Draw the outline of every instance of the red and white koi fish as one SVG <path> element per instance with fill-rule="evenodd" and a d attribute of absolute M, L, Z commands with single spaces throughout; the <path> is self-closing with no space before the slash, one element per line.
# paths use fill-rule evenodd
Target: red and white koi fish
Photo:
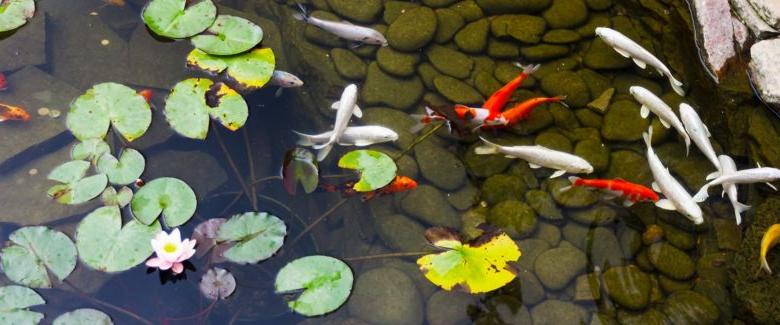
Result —
<path fill-rule="evenodd" d="M 483 108 L 487 109 L 494 115 L 500 114 L 506 104 L 510 99 L 515 90 L 519 87 L 524 80 L 539 68 L 539 65 L 533 65 L 523 66 L 516 64 L 524 70 L 514 79 L 492 94 L 483 105 Z"/>
<path fill-rule="evenodd" d="M 4 104 L 0 104 L 0 122 L 11 121 L 11 120 L 22 121 L 29 121 L 31 117 L 23 108 Z"/>
<path fill-rule="evenodd" d="M 7 80 L 5 76 L 1 71 L 0 73 L 0 91 L 3 91 L 8 89 L 8 84 Z"/>
<path fill-rule="evenodd" d="M 553 97 L 538 97 L 526 100 L 501 113 L 507 122 L 507 126 L 513 126 L 518 122 L 527 118 L 533 111 L 537 107 L 543 104 L 552 103 L 560 103 L 566 106 L 563 102 L 566 98 L 566 96 L 557 96 Z"/>
<path fill-rule="evenodd" d="M 615 197 L 623 197 L 627 199 L 624 202 L 624 206 L 630 206 L 637 202 L 655 202 L 659 200 L 659 195 L 653 190 L 642 185 L 629 182 L 622 179 L 585 179 L 570 175 L 569 180 L 572 185 L 560 189 L 560 191 L 565 191 L 575 187 L 587 187 L 602 190 Z"/>
<path fill-rule="evenodd" d="M 293 15 L 295 19 L 302 21 L 306 23 L 320 28 L 341 38 L 360 43 L 365 44 L 379 45 L 384 47 L 388 45 L 388 42 L 383 34 L 376 30 L 366 27 L 355 25 L 346 21 L 342 22 L 331 21 L 319 19 L 311 16 L 309 14 L 303 6 L 299 4 L 301 12 Z"/>
<path fill-rule="evenodd" d="M 396 178 L 389 184 L 379 189 L 369 192 L 362 193 L 362 201 L 368 201 L 378 196 L 382 196 L 391 194 L 404 192 L 412 190 L 416 188 L 418 184 L 414 179 L 404 176 L 396 176 Z M 341 186 L 329 184 L 321 185 L 321 188 L 327 192 L 341 192 L 344 197 L 352 197 L 361 194 L 353 189 L 354 182 L 348 182 Z"/>
<path fill-rule="evenodd" d="M 414 133 L 418 132 L 425 127 L 436 121 L 444 121 L 451 133 L 451 124 L 447 117 L 441 114 L 426 106 L 425 109 L 426 114 L 411 114 L 410 116 L 417 122 L 414 126 L 409 129 L 409 132 Z"/>
<path fill-rule="evenodd" d="M 466 123 L 473 130 L 479 129 L 485 127 L 506 126 L 507 122 L 506 118 L 499 112 L 499 114 L 494 114 L 489 109 L 483 108 L 477 108 L 460 105 L 456 105 L 454 110 L 458 119 Z"/>

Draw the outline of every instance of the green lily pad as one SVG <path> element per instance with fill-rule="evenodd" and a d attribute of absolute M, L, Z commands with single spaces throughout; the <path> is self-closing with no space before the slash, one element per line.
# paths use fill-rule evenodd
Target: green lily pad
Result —
<path fill-rule="evenodd" d="M 83 178 L 90 167 L 90 163 L 86 161 L 78 160 L 68 162 L 64 163 L 56 167 L 51 171 L 47 177 L 50 180 L 57 181 L 63 183 L 70 183 L 75 182 Z"/>
<path fill-rule="evenodd" d="M 232 55 L 244 52 L 254 47 L 259 44 L 263 37 L 263 31 L 259 26 L 248 20 L 243 18 L 229 15 L 219 15 L 211 26 L 206 32 L 191 39 L 192 44 L 197 48 L 209 54 L 216 55 Z"/>
<path fill-rule="evenodd" d="M 125 148 L 122 152 L 118 160 L 113 155 L 105 154 L 99 159 L 96 167 L 99 172 L 107 175 L 110 183 L 118 185 L 127 185 L 133 183 L 140 177 L 144 170 L 145 166 L 145 160 L 142 154 L 136 150 L 131 148 Z"/>
<path fill-rule="evenodd" d="M 44 299 L 32 289 L 25 287 L 12 285 L 0 287 L 0 324 L 37 324 L 45 317 L 42 313 L 31 311 L 27 308 L 45 304 Z"/>
<path fill-rule="evenodd" d="M 95 269 L 105 272 L 118 272 L 127 270 L 145 261 L 154 252 L 149 241 L 162 230 L 159 222 L 155 222 L 148 226 L 142 224 L 136 220 L 131 220 L 122 227 L 122 219 L 119 208 L 115 206 L 99 207 L 86 216 L 78 226 L 76 236 L 76 246 L 83 263 Z"/>
<path fill-rule="evenodd" d="M 299 258 L 289 263 L 282 268 L 277 275 L 275 282 L 275 290 L 278 295 L 303 290 L 297 298 L 288 302 L 288 306 L 296 312 L 305 316 L 319 316 L 334 311 L 344 304 L 349 296 L 353 285 L 353 273 L 347 264 L 338 259 L 329 256 L 316 255 Z"/>
<path fill-rule="evenodd" d="M 216 19 L 217 9 L 211 0 L 151 0 L 143 10 L 142 14 L 143 20 L 148 27 L 156 34 L 162 36 L 172 38 L 185 38 L 193 36 L 202 32 L 212 25 Z"/>
<path fill-rule="evenodd" d="M 71 105 L 66 122 L 68 128 L 78 140 L 104 139 L 110 125 L 128 141 L 132 141 L 142 136 L 150 126 L 152 115 L 150 107 L 145 98 L 129 87 L 115 83 L 102 83 L 94 86 L 75 100 Z"/>
<path fill-rule="evenodd" d="M 135 194 L 131 202 L 131 210 L 136 220 L 146 225 L 151 225 L 161 213 L 167 227 L 173 228 L 181 225 L 188 221 L 193 215 L 197 206 L 197 201 L 194 191 L 184 182 L 175 178 L 159 178 L 149 182 L 138 190 Z"/>
<path fill-rule="evenodd" d="M 169 123 L 174 130 L 185 137 L 196 139 L 205 139 L 208 133 L 209 121 L 209 115 L 230 130 L 234 131 L 242 127 L 248 118 L 248 106 L 241 95 L 221 82 L 215 83 L 208 79 L 202 78 L 190 78 L 177 83 L 170 94 L 166 99 L 165 115 Z"/>
<path fill-rule="evenodd" d="M 358 170 L 361 174 L 361 178 L 352 188 L 359 192 L 369 192 L 383 187 L 389 184 L 396 177 L 397 167 L 393 159 L 381 152 L 370 150 L 356 150 L 348 153 L 339 159 L 338 166 L 342 168 Z"/>
<path fill-rule="evenodd" d="M 89 308 L 84 308 L 80 309 L 77 309 L 59 316 L 53 321 L 53 325 L 81 325 L 86 324 L 105 325 L 109 325 L 113 324 L 111 318 L 105 313 L 101 311 Z"/>
<path fill-rule="evenodd" d="M 224 257 L 233 262 L 242 264 L 249 263 L 256 263 L 270 257 L 280 249 L 282 245 L 287 232 L 285 223 L 277 217 L 264 212 L 247 212 L 247 213 L 236 215 L 220 226 L 217 236 L 217 242 L 235 242 L 233 246 L 223 253 Z"/>
<path fill-rule="evenodd" d="M 33 0 L 7 0 L 3 1 L 0 1 L 0 32 L 10 31 L 23 25 L 31 18 L 32 18 L 35 12 L 35 4 Z"/>
<path fill-rule="evenodd" d="M 261 87 L 271 80 L 275 67 L 275 57 L 273 51 L 269 48 L 259 48 L 245 53 L 229 56 L 214 56 L 196 48 L 187 55 L 187 66 L 194 69 L 214 74 L 218 74 L 224 71 L 232 86 L 239 90 L 253 90 Z"/>
<path fill-rule="evenodd" d="M 52 283 L 48 274 L 50 271 L 58 280 L 64 280 L 74 269 L 76 265 L 76 248 L 71 240 L 63 233 L 41 226 L 20 228 L 12 233 L 9 238 L 13 244 L 2 250 L 2 268 L 7 277 L 17 283 L 36 288 L 50 288 Z"/>
<path fill-rule="evenodd" d="M 132 201 L 133 193 L 131 189 L 127 187 L 122 187 L 118 192 L 112 187 L 108 186 L 101 195 L 101 200 L 105 206 L 117 206 L 123 208 Z"/>
<path fill-rule="evenodd" d="M 105 153 L 110 153 L 110 147 L 104 140 L 100 139 L 87 139 L 74 145 L 71 151 L 71 159 L 76 160 L 85 160 L 89 161 L 94 164 L 97 164 L 98 159 L 102 157 Z"/>
<path fill-rule="evenodd" d="M 300 183 L 303 187 L 306 194 L 312 193 L 318 187 L 319 177 L 318 164 L 313 153 L 303 148 L 295 148 L 290 150 L 286 153 L 283 165 L 282 174 L 283 185 L 288 193 L 292 195 L 296 193 L 297 184 Z"/>
<path fill-rule="evenodd" d="M 56 167 L 48 174 L 48 179 L 63 183 L 51 187 L 47 192 L 48 195 L 59 203 L 72 205 L 86 202 L 100 195 L 106 187 L 108 180 L 106 175 L 100 174 L 83 178 L 90 166 L 90 162 L 78 160 L 64 163 Z"/>

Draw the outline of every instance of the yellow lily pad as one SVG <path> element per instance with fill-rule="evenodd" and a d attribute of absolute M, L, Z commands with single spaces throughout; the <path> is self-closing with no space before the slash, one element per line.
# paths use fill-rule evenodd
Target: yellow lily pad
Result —
<path fill-rule="evenodd" d="M 252 90 L 260 88 L 270 80 L 273 74 L 275 67 L 275 57 L 273 51 L 269 48 L 257 48 L 241 54 L 226 56 L 218 56 L 209 54 L 199 49 L 195 49 L 188 54 L 187 59 L 187 66 L 191 68 L 214 74 L 218 74 L 224 72 L 231 86 L 238 90 Z"/>

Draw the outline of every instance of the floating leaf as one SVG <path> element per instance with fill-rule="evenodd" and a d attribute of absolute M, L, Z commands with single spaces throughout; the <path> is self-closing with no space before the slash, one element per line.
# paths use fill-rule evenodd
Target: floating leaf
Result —
<path fill-rule="evenodd" d="M 75 182 L 83 178 L 90 167 L 90 163 L 85 161 L 77 160 L 64 163 L 56 167 L 51 171 L 47 177 L 50 180 L 57 181 L 63 183 L 70 183 Z"/>
<path fill-rule="evenodd" d="M 353 284 L 353 273 L 347 264 L 333 257 L 317 255 L 299 258 L 284 266 L 276 276 L 275 289 L 277 294 L 283 294 L 302 291 L 297 298 L 287 303 L 290 308 L 300 314 L 311 317 L 326 314 L 339 308 L 349 297 Z"/>
<path fill-rule="evenodd" d="M 187 57 L 187 63 L 188 67 L 209 73 L 216 74 L 226 71 L 227 76 L 235 88 L 241 90 L 251 90 L 259 88 L 266 84 L 271 78 L 275 68 L 275 57 L 273 51 L 269 48 L 263 48 L 253 50 L 245 53 L 231 56 L 214 56 L 197 49 L 190 52 Z"/>
<path fill-rule="evenodd" d="M 86 308 L 77 309 L 59 316 L 53 321 L 53 325 L 81 325 L 85 324 L 96 325 L 109 325 L 113 324 L 111 318 L 105 313 L 96 309 Z"/>
<path fill-rule="evenodd" d="M 122 152 L 119 159 L 109 154 L 105 154 L 99 159 L 96 167 L 99 172 L 107 175 L 109 182 L 118 185 L 127 185 L 132 183 L 140 177 L 144 170 L 145 166 L 145 160 L 142 154 L 136 150 L 131 148 L 125 148 Z"/>
<path fill-rule="evenodd" d="M 148 225 L 152 224 L 157 218 L 162 213 L 166 226 L 172 228 L 183 224 L 189 220 L 193 215 L 197 206 L 197 201 L 194 191 L 184 182 L 175 178 L 159 178 L 149 182 L 138 190 L 131 201 L 131 210 L 135 218 L 142 223 Z"/>
<path fill-rule="evenodd" d="M 64 280 L 74 269 L 76 265 L 76 248 L 71 240 L 63 233 L 41 226 L 21 228 L 10 234 L 10 240 L 13 244 L 2 250 L 2 268 L 8 278 L 17 283 L 36 288 L 51 288 L 51 283 L 48 272 L 52 273 L 57 279 Z"/>
<path fill-rule="evenodd" d="M 60 203 L 73 205 L 86 202 L 98 196 L 106 187 L 108 180 L 106 176 L 101 174 L 83 178 L 90 166 L 90 162 L 78 160 L 64 163 L 56 167 L 48 174 L 48 179 L 60 182 L 64 184 L 55 185 L 48 190 L 48 195 Z"/>
<path fill-rule="evenodd" d="M 80 142 L 73 147 L 71 151 L 71 159 L 76 160 L 85 160 L 89 161 L 93 164 L 97 164 L 98 159 L 107 153 L 110 153 L 110 147 L 104 140 L 100 139 L 88 139 Z"/>
<path fill-rule="evenodd" d="M 240 215 L 235 215 L 229 220 L 219 227 L 217 239 L 218 242 L 235 242 L 235 244 L 222 254 L 230 261 L 237 263 L 256 263 L 270 257 L 281 248 L 286 234 L 286 225 L 279 218 L 264 212 L 259 213 L 255 212 L 248 212 Z"/>
<path fill-rule="evenodd" d="M 86 216 L 78 226 L 76 236 L 76 245 L 82 262 L 95 269 L 105 272 L 118 272 L 127 270 L 143 262 L 152 254 L 153 250 L 150 244 L 151 239 L 162 230 L 158 221 L 147 227 L 136 220 L 131 220 L 122 227 L 122 220 L 119 208 L 115 206 L 99 207 Z"/>
<path fill-rule="evenodd" d="M 397 167 L 393 159 L 381 152 L 370 150 L 354 150 L 341 157 L 338 163 L 338 167 L 358 170 L 361 174 L 361 178 L 352 188 L 359 192 L 369 192 L 383 187 L 392 182 L 396 175 Z"/>
<path fill-rule="evenodd" d="M 200 257 L 204 256 L 210 249 L 217 245 L 217 239 L 219 228 L 228 220 L 224 218 L 213 218 L 205 221 L 200 224 L 194 229 L 192 237 L 197 243 L 197 256 Z"/>
<path fill-rule="evenodd" d="M 231 273 L 224 269 L 215 267 L 207 271 L 202 278 L 199 287 L 204 296 L 212 300 L 225 299 L 235 291 L 236 287 L 236 282 L 234 277 Z"/>
<path fill-rule="evenodd" d="M 209 115 L 231 131 L 235 131 L 243 126 L 248 116 L 248 107 L 242 96 L 221 82 L 215 83 L 208 79 L 202 78 L 190 78 L 177 83 L 166 100 L 165 115 L 172 128 L 185 137 L 196 139 L 205 139 L 208 133 Z"/>
<path fill-rule="evenodd" d="M 206 32 L 191 39 L 192 44 L 197 48 L 207 53 L 214 55 L 232 55 L 247 51 L 259 44 L 263 37 L 263 32 L 261 28 L 249 20 L 239 17 L 228 15 L 219 15 L 211 26 Z"/>
<path fill-rule="evenodd" d="M 151 0 L 143 10 L 142 16 L 145 23 L 155 34 L 166 37 L 173 38 L 185 38 L 190 37 L 202 32 L 212 25 L 216 18 L 217 9 L 211 0 Z"/>
<path fill-rule="evenodd" d="M 91 138 L 100 139 L 104 138 L 110 125 L 113 125 L 116 131 L 129 141 L 133 141 L 143 135 L 150 126 L 152 116 L 150 107 L 145 98 L 129 87 L 115 83 L 102 83 L 94 86 L 75 100 L 71 105 L 66 122 L 68 128 L 76 138 L 83 141 Z"/>
<path fill-rule="evenodd" d="M 41 313 L 31 311 L 27 308 L 45 304 L 44 299 L 33 290 L 26 287 L 12 285 L 8 286 L 0 287 L 0 324 L 37 324 L 45 316 Z"/>
<path fill-rule="evenodd" d="M 105 189 L 101 195 L 101 200 L 105 206 L 117 206 L 121 208 L 129 204 L 132 199 L 133 193 L 131 189 L 127 187 L 123 187 L 117 192 L 114 188 L 109 186 Z"/>
<path fill-rule="evenodd" d="M 506 234 L 502 232 L 487 232 L 469 244 L 463 244 L 458 236 L 447 229 L 441 228 L 431 228 L 426 231 L 426 236 L 433 245 L 446 250 L 442 253 L 425 255 L 417 260 L 417 264 L 428 280 L 446 290 L 450 290 L 457 287 L 471 293 L 479 293 L 493 291 L 512 281 L 516 275 L 509 263 L 517 262 L 521 254 L 517 244 Z"/>
<path fill-rule="evenodd" d="M 295 148 L 288 151 L 285 156 L 282 172 L 282 176 L 283 184 L 288 193 L 292 195 L 296 193 L 297 184 L 299 183 L 303 186 L 305 193 L 312 193 L 317 187 L 319 180 L 319 176 L 318 165 L 314 154 L 307 150 L 302 148 Z"/>
<path fill-rule="evenodd" d="M 35 4 L 33 0 L 6 0 L 4 1 L 0 1 L 0 32 L 10 31 L 19 27 L 25 24 L 27 20 L 33 17 L 35 10 Z"/>

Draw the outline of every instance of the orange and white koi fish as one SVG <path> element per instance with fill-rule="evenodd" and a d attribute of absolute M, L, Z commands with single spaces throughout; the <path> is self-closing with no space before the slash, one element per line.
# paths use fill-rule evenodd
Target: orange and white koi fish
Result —
<path fill-rule="evenodd" d="M 4 104 L 0 104 L 0 122 L 15 120 L 20 121 L 29 121 L 31 117 L 25 110 L 20 107 L 13 106 Z"/>
<path fill-rule="evenodd" d="M 537 107 L 543 104 L 552 103 L 560 103 L 566 105 L 562 101 L 566 99 L 566 96 L 556 96 L 554 97 L 540 97 L 532 98 L 520 103 L 501 113 L 507 122 L 507 126 L 512 126 L 518 122 L 527 118 L 533 111 Z"/>
<path fill-rule="evenodd" d="M 413 114 L 409 115 L 417 122 L 414 126 L 409 129 L 409 132 L 414 133 L 418 132 L 425 127 L 436 121 L 445 121 L 449 130 L 451 131 L 451 124 L 447 117 L 441 114 L 426 106 L 425 109 L 426 114 Z"/>
<path fill-rule="evenodd" d="M 477 108 L 460 105 L 456 105 L 454 110 L 458 119 L 466 123 L 473 130 L 485 127 L 506 126 L 507 122 L 506 118 L 501 114 L 493 114 L 489 109 L 483 108 Z"/>
<path fill-rule="evenodd" d="M 539 65 L 533 65 L 523 66 L 516 64 L 524 70 L 514 79 L 492 94 L 483 105 L 484 108 L 489 110 L 494 116 L 500 114 L 506 104 L 510 99 L 515 90 L 519 87 L 524 80 L 539 68 Z"/>
<path fill-rule="evenodd" d="M 760 249 L 760 258 L 761 268 L 768 272 L 770 274 L 772 273 L 771 269 L 768 264 L 766 258 L 767 252 L 780 241 L 780 224 L 773 224 L 765 233 L 762 238 Z"/>
<path fill-rule="evenodd" d="M 153 92 L 152 90 L 147 88 L 148 89 L 145 89 L 138 91 L 138 94 L 145 98 L 145 100 L 150 104 L 153 96 Z"/>
<path fill-rule="evenodd" d="M 659 200 L 659 195 L 653 190 L 642 185 L 626 181 L 622 179 L 585 179 L 570 175 L 569 180 L 572 185 L 560 189 L 560 191 L 565 191 L 575 187 L 587 187 L 602 190 L 615 197 L 625 197 L 624 206 L 630 206 L 637 202 L 655 202 Z"/>
<path fill-rule="evenodd" d="M 379 189 L 369 192 L 363 193 L 362 200 L 367 201 L 379 196 L 405 192 L 415 189 L 418 184 L 414 179 L 404 176 L 396 176 L 396 178 L 389 184 Z M 344 197 L 352 197 L 360 193 L 353 189 L 354 182 L 349 182 L 341 186 L 326 184 L 320 186 L 327 192 L 342 192 Z"/>
<path fill-rule="evenodd" d="M 1 71 L 0 73 L 0 91 L 3 91 L 8 89 L 8 85 L 7 80 L 5 76 Z"/>

